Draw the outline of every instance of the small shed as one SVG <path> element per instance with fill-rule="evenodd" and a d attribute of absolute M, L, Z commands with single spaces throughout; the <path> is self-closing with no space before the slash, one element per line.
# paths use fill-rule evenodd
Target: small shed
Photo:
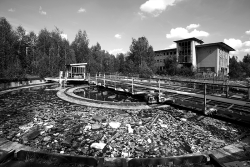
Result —
<path fill-rule="evenodd" d="M 76 64 L 72 64 L 66 65 L 66 69 L 65 76 L 67 79 L 73 78 L 72 79 L 74 78 L 77 79 L 77 78 L 81 79 L 85 79 L 86 67 L 87 63 L 74 63 Z"/>

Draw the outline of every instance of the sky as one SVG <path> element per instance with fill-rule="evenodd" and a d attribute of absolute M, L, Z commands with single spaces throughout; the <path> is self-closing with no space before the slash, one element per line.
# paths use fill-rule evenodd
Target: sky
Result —
<path fill-rule="evenodd" d="M 230 54 L 236 55 L 240 61 L 247 53 L 250 53 L 250 0 L 0 0 L 0 17 L 5 17 L 14 28 L 20 25 L 28 32 L 33 31 L 38 34 L 41 29 L 46 28 L 51 31 L 57 27 L 63 31 L 63 37 L 72 42 L 79 30 L 86 30 L 91 46 L 99 42 L 102 48 L 112 54 L 123 53 L 127 53 L 132 42 L 132 38 L 137 39 L 140 37 L 145 36 L 154 50 L 159 50 L 176 47 L 173 41 L 186 38 L 193 37 L 201 39 L 206 43 L 225 42 L 236 50 Z"/>

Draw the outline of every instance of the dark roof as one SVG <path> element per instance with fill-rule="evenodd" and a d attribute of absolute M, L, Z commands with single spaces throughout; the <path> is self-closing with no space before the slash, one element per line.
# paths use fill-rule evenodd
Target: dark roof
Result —
<path fill-rule="evenodd" d="M 194 37 L 190 38 L 174 41 L 174 42 L 178 42 L 191 41 L 189 40 L 195 41 L 201 44 L 204 43 L 203 41 Z"/>
<path fill-rule="evenodd" d="M 228 45 L 223 42 L 219 42 L 215 43 L 211 43 L 199 45 L 194 46 L 198 48 L 212 46 L 218 46 L 222 47 L 227 50 L 230 51 L 235 51 L 235 49 L 234 49 Z"/>
<path fill-rule="evenodd" d="M 157 53 L 158 52 L 173 51 L 176 51 L 176 48 L 172 48 L 174 49 L 168 49 L 153 51 Z"/>

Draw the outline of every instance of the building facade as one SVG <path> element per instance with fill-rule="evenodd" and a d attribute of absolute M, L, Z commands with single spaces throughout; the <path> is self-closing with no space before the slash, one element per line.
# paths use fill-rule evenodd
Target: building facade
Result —
<path fill-rule="evenodd" d="M 165 61 L 168 56 L 176 56 L 177 60 L 177 61 L 180 65 L 181 66 L 185 66 L 189 67 L 193 66 L 198 72 L 213 72 L 217 74 L 221 73 L 225 74 L 225 75 L 229 73 L 229 52 L 231 51 L 235 51 L 233 48 L 222 42 L 203 44 L 205 43 L 201 40 L 196 38 L 187 38 L 189 39 L 184 39 L 176 41 L 173 42 L 175 42 L 177 47 L 174 49 L 168 49 L 155 51 L 155 66 L 159 69 L 157 70 L 163 71 L 165 66 Z"/>

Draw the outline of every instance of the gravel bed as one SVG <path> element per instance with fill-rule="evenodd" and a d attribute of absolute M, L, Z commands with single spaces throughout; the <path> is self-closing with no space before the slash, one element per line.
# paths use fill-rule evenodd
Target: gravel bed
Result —
<path fill-rule="evenodd" d="M 189 111 L 181 110 L 171 107 L 167 108 L 143 110 L 127 110 L 105 109 L 82 106 L 77 105 L 66 102 L 58 98 L 54 86 L 37 89 L 22 90 L 4 94 L 0 96 L 0 137 L 49 152 L 65 154 L 73 154 L 89 156 L 122 157 L 162 157 L 180 155 L 192 153 L 203 152 L 219 148 L 236 142 L 237 136 L 250 130 L 248 128 L 207 117 L 201 116 Z"/>

